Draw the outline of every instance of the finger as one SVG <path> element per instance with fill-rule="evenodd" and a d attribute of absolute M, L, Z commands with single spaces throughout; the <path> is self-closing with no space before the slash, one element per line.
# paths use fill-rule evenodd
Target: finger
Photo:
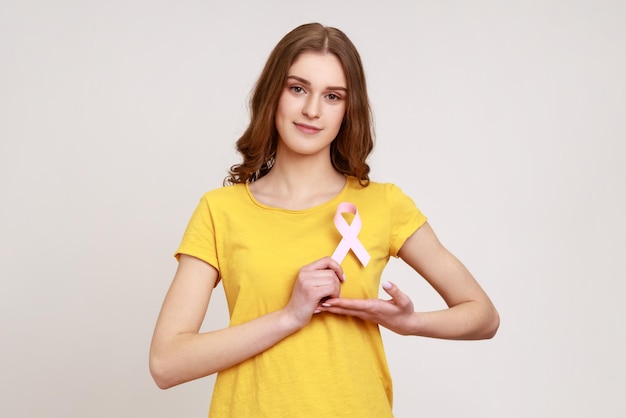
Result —
<path fill-rule="evenodd" d="M 387 306 L 384 306 L 385 302 L 378 300 L 370 300 L 369 302 L 361 303 L 354 303 L 350 302 L 346 303 L 344 299 L 338 300 L 335 299 L 336 303 L 329 304 L 324 302 L 318 309 L 325 312 L 341 315 L 356 317 L 373 322 L 380 323 L 385 314 L 384 312 L 388 310 Z M 381 304 L 377 306 L 376 302 Z"/>
<path fill-rule="evenodd" d="M 409 297 L 404 293 L 394 284 L 391 282 L 387 281 L 382 284 L 383 290 L 392 297 L 396 304 L 401 305 L 406 304 L 411 302 Z"/>
<path fill-rule="evenodd" d="M 387 281 L 386 281 L 382 283 L 382 287 L 385 292 L 395 299 L 398 296 L 402 294 L 402 293 L 396 285 L 391 282 Z"/>
<path fill-rule="evenodd" d="M 344 282 L 345 280 L 345 276 L 343 272 L 343 270 L 340 264 L 335 260 L 329 257 L 326 257 L 322 259 L 326 264 L 326 268 L 332 270 L 336 275 L 340 282 Z"/>
<path fill-rule="evenodd" d="M 323 302 L 329 298 L 335 298 L 340 296 L 341 290 L 341 284 L 338 280 L 335 272 L 328 269 L 305 272 L 297 279 L 301 289 L 307 293 L 309 297 L 316 298 L 319 303 Z"/>
<path fill-rule="evenodd" d="M 329 257 L 325 257 L 315 261 L 301 268 L 301 270 L 307 271 L 328 269 L 333 271 L 341 282 L 345 281 L 345 277 L 341 265 L 336 261 Z"/>
<path fill-rule="evenodd" d="M 352 311 L 357 312 L 369 312 L 373 311 L 378 303 L 383 302 L 377 299 L 358 299 L 336 298 L 326 299 L 322 304 L 322 307 L 327 308 L 334 308 Z"/>

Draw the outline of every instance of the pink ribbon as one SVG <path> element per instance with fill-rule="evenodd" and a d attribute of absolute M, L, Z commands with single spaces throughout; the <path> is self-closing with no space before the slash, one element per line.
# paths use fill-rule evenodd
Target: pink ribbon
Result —
<path fill-rule="evenodd" d="M 337 229 L 340 233 L 342 238 L 331 257 L 340 264 L 351 249 L 365 268 L 370 260 L 370 256 L 365 248 L 359 240 L 357 236 L 361 229 L 362 225 L 361 219 L 356 206 L 348 202 L 343 202 L 338 205 L 334 218 L 334 222 Z M 348 213 L 355 214 L 351 224 L 348 224 L 341 213 Z"/>

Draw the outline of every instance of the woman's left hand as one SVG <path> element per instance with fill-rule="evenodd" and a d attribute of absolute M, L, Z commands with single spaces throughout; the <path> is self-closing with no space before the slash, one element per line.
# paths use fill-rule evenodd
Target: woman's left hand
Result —
<path fill-rule="evenodd" d="M 322 312 L 326 312 L 357 317 L 372 322 L 379 324 L 399 334 L 404 335 L 414 334 L 416 326 L 415 322 L 417 318 L 411 299 L 394 284 L 386 281 L 382 286 L 386 293 L 390 295 L 391 299 L 387 300 L 377 299 L 357 299 L 333 298 L 326 301 L 319 307 Z"/>

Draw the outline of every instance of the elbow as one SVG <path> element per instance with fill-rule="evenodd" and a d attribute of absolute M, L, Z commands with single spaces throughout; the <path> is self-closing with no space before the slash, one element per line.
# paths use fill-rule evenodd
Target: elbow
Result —
<path fill-rule="evenodd" d="M 486 340 L 494 338 L 500 326 L 500 318 L 498 312 L 492 304 L 489 304 L 484 306 L 471 321 L 467 323 L 466 332 L 457 339 L 466 340 Z"/>
<path fill-rule="evenodd" d="M 158 388 L 165 390 L 177 385 L 172 376 L 171 367 L 168 367 L 168 362 L 162 358 L 152 353 L 151 352 L 149 362 L 149 367 L 150 373 L 154 381 Z"/>
<path fill-rule="evenodd" d="M 492 307 L 489 313 L 485 322 L 485 325 L 483 329 L 482 339 L 492 339 L 496 334 L 499 328 L 500 324 L 500 317 L 495 307 Z"/>

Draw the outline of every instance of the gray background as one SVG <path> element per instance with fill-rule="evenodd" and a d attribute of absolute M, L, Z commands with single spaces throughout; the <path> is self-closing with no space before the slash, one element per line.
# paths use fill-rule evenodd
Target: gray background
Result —
<path fill-rule="evenodd" d="M 451 342 L 384 334 L 395 385 L 396 417 L 625 417 L 624 269 L 625 231 L 626 1 L 322 1 L 301 3 L 286 1 L 245 2 L 173 1 L 0 1 L 0 323 L 1 417 L 202 417 L 207 413 L 214 376 L 161 392 L 150 379 L 147 363 L 149 342 L 158 311 L 176 267 L 172 255 L 201 193 L 220 185 L 228 167 L 238 160 L 232 146 L 247 122 L 246 98 L 269 52 L 282 35 L 301 23 L 316 21 L 343 29 L 359 48 L 366 68 L 377 127 L 377 145 L 371 161 L 374 180 L 395 182 L 416 200 L 445 244 L 470 268 L 498 306 L 503 322 L 496 339 L 484 342 Z M 438 296 L 398 260 L 392 260 L 384 276 L 411 294 L 418 310 L 443 307 Z M 207 314 L 204 329 L 226 326 L 227 314 L 220 286 Z"/>

